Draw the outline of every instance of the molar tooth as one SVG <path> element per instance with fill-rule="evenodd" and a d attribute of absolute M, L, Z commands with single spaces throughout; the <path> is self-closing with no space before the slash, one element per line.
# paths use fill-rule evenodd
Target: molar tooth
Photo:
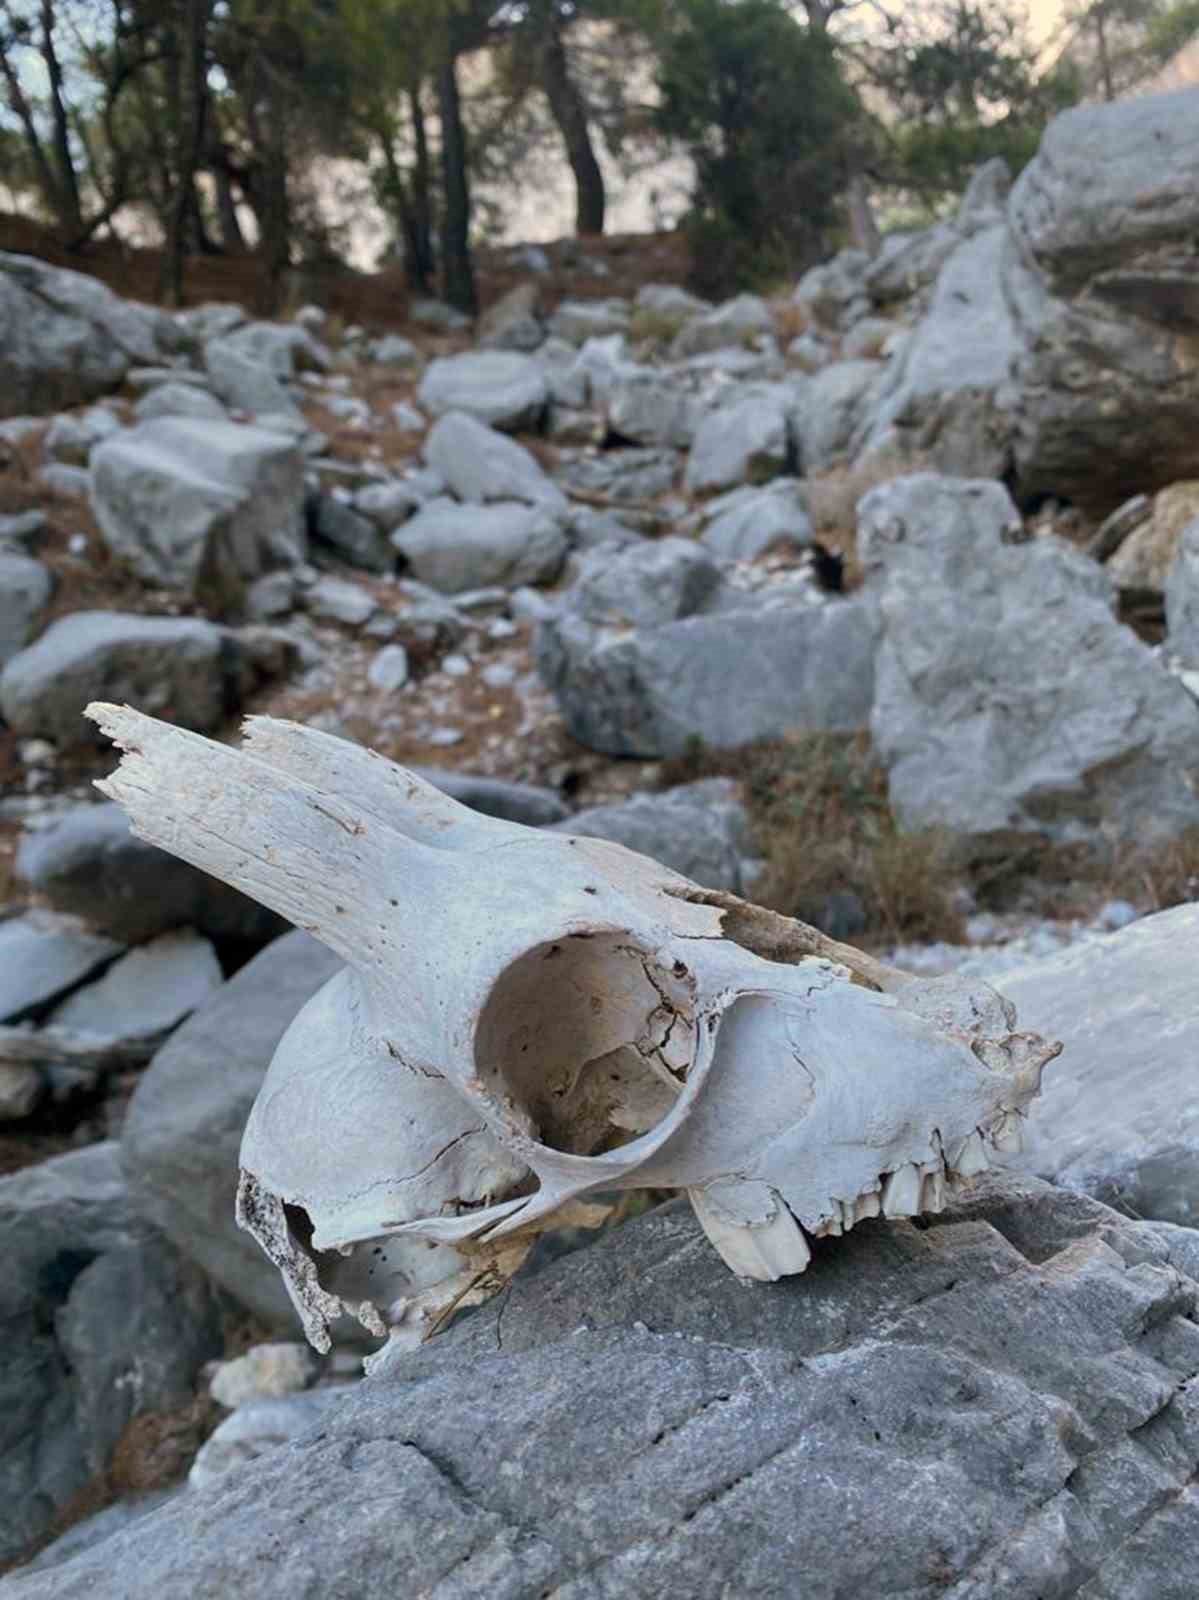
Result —
<path fill-rule="evenodd" d="M 989 1169 L 990 1165 L 981 1134 L 976 1129 L 963 1143 L 951 1165 L 960 1178 L 971 1178 Z"/>
<path fill-rule="evenodd" d="M 838 1207 L 837 1215 L 825 1217 L 812 1231 L 813 1238 L 832 1237 L 840 1237 L 844 1230 L 838 1202 L 832 1200 L 831 1204 Z"/>
<path fill-rule="evenodd" d="M 944 1209 L 945 1199 L 945 1177 L 942 1163 L 923 1164 L 920 1169 L 921 1177 L 921 1185 L 920 1208 L 922 1212 L 939 1212 Z"/>
<path fill-rule="evenodd" d="M 774 1214 L 766 1221 L 752 1225 L 734 1222 L 711 1202 L 701 1189 L 692 1189 L 689 1193 L 693 1207 L 707 1237 L 727 1265 L 738 1277 L 765 1282 L 777 1281 L 780 1277 L 803 1272 L 811 1260 L 811 1252 L 803 1232 L 784 1202 L 776 1196 Z"/>
<path fill-rule="evenodd" d="M 906 1163 L 887 1176 L 882 1192 L 882 1210 L 884 1215 L 890 1218 L 909 1217 L 917 1215 L 920 1209 L 921 1185 L 920 1169 L 910 1163 Z"/>
<path fill-rule="evenodd" d="M 869 1191 L 859 1195 L 854 1204 L 854 1221 L 858 1222 L 879 1216 L 881 1211 L 881 1199 L 878 1191 Z"/>

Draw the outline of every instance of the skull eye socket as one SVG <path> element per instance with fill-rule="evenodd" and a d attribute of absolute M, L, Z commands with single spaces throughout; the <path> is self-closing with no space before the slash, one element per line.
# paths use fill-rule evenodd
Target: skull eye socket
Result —
<path fill-rule="evenodd" d="M 518 1118 L 525 1131 L 553 1150 L 586 1157 L 614 1149 L 658 1125 L 680 1095 L 694 1056 L 694 1013 L 690 974 L 681 962 L 666 967 L 625 932 L 570 935 L 535 947 L 511 964 L 494 985 L 481 1015 L 475 1043 L 475 1064 L 480 1083 Z"/>

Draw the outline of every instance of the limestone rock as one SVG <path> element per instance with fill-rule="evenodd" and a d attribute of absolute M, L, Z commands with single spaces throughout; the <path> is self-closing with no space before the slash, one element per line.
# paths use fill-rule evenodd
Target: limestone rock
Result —
<path fill-rule="evenodd" d="M 338 960 L 306 934 L 294 931 L 269 946 L 212 995 L 159 1050 L 133 1092 L 122 1134 L 120 1162 L 139 1207 L 178 1247 L 236 1299 L 276 1328 L 293 1328 L 296 1321 L 277 1272 L 249 1237 L 237 1229 L 233 1214 L 242 1128 L 278 1041 L 303 1004 L 340 968 Z"/>
<path fill-rule="evenodd" d="M 50 598 L 55 583 L 50 571 L 40 562 L 26 555 L 0 547 L 0 668 L 23 648 L 34 635 L 38 616 Z"/>
<path fill-rule="evenodd" d="M 456 499 L 478 505 L 500 501 L 518 501 L 547 507 L 557 515 L 566 511 L 566 498 L 547 476 L 534 456 L 519 443 L 463 412 L 449 412 L 430 429 L 423 448 L 426 463 L 440 474 Z"/>
<path fill-rule="evenodd" d="M 891 802 L 906 827 L 945 826 L 965 836 L 1037 831 L 1061 840 L 1092 838 L 1098 829 L 1140 839 L 1168 836 L 1199 822 L 1199 707 L 1142 642 L 1116 621 L 1104 570 L 1075 550 L 1051 538 L 1022 543 L 1021 520 L 1000 484 L 918 474 L 884 484 L 866 496 L 859 506 L 859 549 L 877 586 L 882 632 L 872 729 L 877 750 L 889 770 Z"/>
<path fill-rule="evenodd" d="M 387 1381 L 367 1380 L 330 1406 L 311 1429 L 48 1572 L 0 1582 L 6 1600 L 90 1600 L 119 1571 L 125 1600 L 147 1600 L 182 1588 L 195 1599 L 285 1600 L 305 1590 L 383 1600 L 404 1589 L 440 1600 L 480 1592 L 522 1600 L 553 1593 L 576 1600 L 637 1600 L 652 1594 L 794 1600 L 799 1572 L 805 1600 L 945 1593 L 966 1600 L 1189 1600 L 1199 1543 L 1193 1476 L 1199 1445 L 1193 1234 L 1128 1221 L 1092 1201 L 1025 1180 L 981 1181 L 972 1197 L 923 1224 L 870 1222 L 817 1251 L 805 1277 L 746 1287 L 729 1275 L 680 1203 L 657 1209 L 521 1281 L 423 1351 L 400 1358 Z"/>
<path fill-rule="evenodd" d="M 1188 524 L 1180 534 L 1174 560 L 1168 574 L 1165 593 L 1168 629 L 1168 644 L 1191 668 L 1199 668 L 1199 519 Z"/>
<path fill-rule="evenodd" d="M 126 432 L 95 450 L 92 463 L 92 505 L 106 544 L 148 582 L 185 592 L 219 612 L 241 607 L 247 584 L 270 568 L 302 562 L 305 555 L 303 457 L 294 444 L 281 434 L 214 420 L 166 416 Z"/>
<path fill-rule="evenodd" d="M 80 611 L 58 619 L 34 643 L 11 658 L 0 675 L 0 711 L 16 733 L 51 739 L 64 748 L 95 744 L 95 729 L 81 716 L 84 708 L 92 699 L 101 698 L 156 708 L 157 714 L 201 732 L 216 729 L 236 703 L 237 646 L 225 630 L 198 619 L 156 618 L 117 613 Z"/>
<path fill-rule="evenodd" d="M 708 414 L 695 432 L 683 483 L 691 494 L 704 494 L 748 484 L 760 484 L 786 470 L 792 449 L 783 394 L 764 390 L 738 397 Z"/>
<path fill-rule="evenodd" d="M 122 953 L 121 943 L 89 932 L 70 919 L 35 910 L 0 922 L 0 1023 L 13 1022 L 39 1010 L 88 978 L 93 972 Z"/>
<path fill-rule="evenodd" d="M 446 594 L 496 585 L 511 587 L 553 580 L 560 569 L 567 553 L 567 542 L 559 520 L 547 508 L 507 501 L 484 506 L 461 506 L 450 500 L 432 501 L 394 532 L 390 539 L 413 577 Z"/>
<path fill-rule="evenodd" d="M 48 1020 L 52 1025 L 114 1041 L 142 1041 L 166 1034 L 214 993 L 224 981 L 221 966 L 209 941 L 189 929 L 166 933 L 123 956 L 110 967 L 103 978 L 81 987 L 55 1008 Z"/>
<path fill-rule="evenodd" d="M 1002 990 L 1017 1006 L 1021 1025 L 1064 1040 L 1066 1049 L 1045 1075 L 1041 1097 L 1030 1110 L 1023 1155 L 1013 1163 L 1074 1190 L 1082 1190 L 1135 1216 L 1193 1226 L 1199 1223 L 1199 1104 L 1194 1093 L 1199 1052 L 1199 1009 L 1196 1005 L 1196 950 L 1199 946 L 1199 906 L 1191 903 L 1142 919 L 1116 933 L 1071 947 L 1003 977 Z"/>
<path fill-rule="evenodd" d="M 277 1342 L 254 1345 L 242 1355 L 220 1364 L 210 1381 L 210 1394 L 219 1403 L 231 1411 L 255 1400 L 276 1399 L 309 1388 L 319 1374 L 320 1364 L 308 1344 Z"/>
<path fill-rule="evenodd" d="M 253 946 L 262 945 L 283 929 L 281 919 L 226 885 L 132 835 L 124 810 L 114 803 L 76 806 L 39 831 L 23 836 L 15 862 L 16 877 L 49 901 L 55 909 L 81 917 L 93 928 L 125 944 L 140 944 L 174 928 L 192 927 L 211 938 Z"/>
<path fill-rule="evenodd" d="M 227 420 L 227 413 L 224 406 L 209 390 L 195 383 L 171 381 L 149 388 L 137 403 L 135 411 L 138 422 L 144 422 L 167 416 L 182 416 L 194 419 Z"/>
<path fill-rule="evenodd" d="M 709 312 L 686 323 L 675 337 L 671 349 L 672 358 L 680 360 L 729 347 L 742 347 L 759 338 L 774 336 L 774 322 L 766 302 L 758 296 L 746 293 L 740 295 Z"/>
<path fill-rule="evenodd" d="M 785 543 L 797 547 L 807 546 L 812 541 L 812 525 L 808 514 L 802 481 L 791 478 L 779 478 L 762 488 L 740 488 L 709 502 L 705 508 L 706 521 L 700 535 L 703 546 L 720 560 L 752 560 L 774 546 Z"/>
<path fill-rule="evenodd" d="M 705 887 L 743 893 L 742 862 L 752 854 L 749 818 L 736 793 L 736 785 L 727 779 L 711 778 L 657 792 L 634 795 L 626 801 L 587 808 L 554 825 L 555 829 L 564 833 L 612 840 L 662 863 Z"/>
<path fill-rule="evenodd" d="M 580 346 L 589 338 L 628 332 L 630 313 L 628 302 L 620 299 L 596 300 L 568 300 L 562 301 L 549 320 L 548 331 L 552 336 Z"/>
<path fill-rule="evenodd" d="M 394 569 L 395 555 L 384 533 L 366 513 L 328 494 L 318 494 L 308 504 L 308 525 L 310 536 L 316 545 L 322 545 L 351 565 L 376 574 L 388 574 Z"/>
<path fill-rule="evenodd" d="M 1177 552 L 1183 528 L 1199 518 L 1199 482 L 1191 481 L 1171 485 L 1154 496 L 1151 516 L 1132 531 L 1107 563 L 1107 570 L 1118 587 L 1125 589 L 1148 589 L 1163 591 Z"/>
<path fill-rule="evenodd" d="M 423 376 L 416 396 L 422 408 L 436 418 L 452 411 L 463 411 L 485 423 L 507 432 L 538 428 L 550 396 L 543 368 L 528 356 L 503 350 L 472 351 L 433 360 Z"/>

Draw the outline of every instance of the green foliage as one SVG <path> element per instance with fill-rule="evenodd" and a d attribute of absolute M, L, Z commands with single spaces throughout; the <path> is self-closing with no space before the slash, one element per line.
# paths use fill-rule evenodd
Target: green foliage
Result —
<path fill-rule="evenodd" d="M 803 26 L 772 0 L 680 0 L 658 39 L 658 130 L 687 147 L 697 173 L 690 219 L 697 286 L 707 293 L 722 293 L 797 272 L 822 252 L 843 185 L 846 141 L 860 114 L 856 98 L 840 77 L 830 41 Z"/>

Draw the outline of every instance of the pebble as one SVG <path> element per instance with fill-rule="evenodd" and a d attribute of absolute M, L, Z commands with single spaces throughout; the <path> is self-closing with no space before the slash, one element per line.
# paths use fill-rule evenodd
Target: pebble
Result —
<path fill-rule="evenodd" d="M 291 1342 L 277 1342 L 254 1346 L 242 1356 L 218 1364 L 209 1384 L 211 1396 L 220 1404 L 232 1411 L 251 1401 L 276 1398 L 308 1389 L 320 1374 L 320 1364 L 309 1346 Z"/>
<path fill-rule="evenodd" d="M 460 654 L 449 654 L 444 657 L 440 664 L 441 670 L 451 677 L 461 678 L 469 675 L 472 669 L 471 661 L 465 656 Z"/>
<path fill-rule="evenodd" d="M 402 645 L 392 644 L 386 646 L 375 655 L 368 669 L 368 681 L 373 688 L 390 692 L 400 689 L 408 682 L 410 669 L 408 654 Z"/>
<path fill-rule="evenodd" d="M 438 747 L 447 747 L 455 745 L 461 742 L 464 736 L 461 730 L 444 727 L 432 730 L 425 736 L 425 742 Z"/>

